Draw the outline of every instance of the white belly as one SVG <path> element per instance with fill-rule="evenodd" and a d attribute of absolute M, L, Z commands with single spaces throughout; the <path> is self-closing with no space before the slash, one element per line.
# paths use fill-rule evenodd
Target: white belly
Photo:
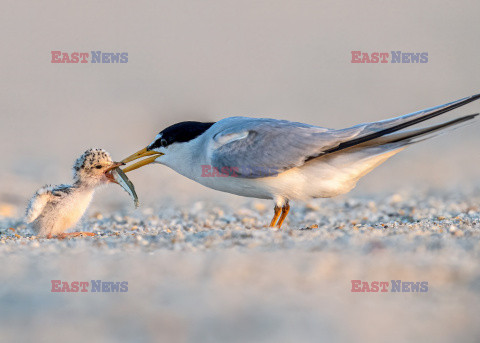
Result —
<path fill-rule="evenodd" d="M 52 235 L 57 235 L 76 225 L 83 215 L 91 202 L 93 195 L 93 191 L 87 192 L 80 192 L 65 196 L 61 201 L 55 204 L 47 204 L 44 210 L 37 220 L 35 221 L 34 226 L 37 230 L 39 236 Z"/>
<path fill-rule="evenodd" d="M 330 197 L 347 192 L 354 187 L 348 182 L 343 182 L 337 169 L 328 165 L 316 165 L 313 167 L 304 166 L 299 168 L 293 168 L 287 171 L 274 176 L 259 178 L 246 178 L 231 176 L 202 176 L 195 172 L 182 170 L 177 172 L 209 188 L 242 196 L 266 199 L 274 199 L 279 197 L 291 200 L 306 200 L 310 198 L 325 197 Z"/>
<path fill-rule="evenodd" d="M 286 200 L 307 200 L 313 198 L 327 198 L 347 193 L 355 187 L 359 179 L 389 158 L 404 148 L 373 155 L 369 155 L 362 150 L 340 155 L 333 155 L 328 157 L 315 159 L 298 168 L 293 168 L 274 176 L 259 178 L 245 178 L 230 176 L 202 176 L 200 164 L 192 164 L 170 165 L 170 167 L 185 176 L 209 188 L 242 196 L 269 199 L 282 198 Z"/>

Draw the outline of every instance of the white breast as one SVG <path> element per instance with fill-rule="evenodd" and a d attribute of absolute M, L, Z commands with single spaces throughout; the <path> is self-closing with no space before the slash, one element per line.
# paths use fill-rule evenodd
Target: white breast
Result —
<path fill-rule="evenodd" d="M 54 203 L 53 202 L 46 205 L 42 213 L 34 223 L 34 227 L 38 230 L 37 234 L 41 236 L 49 235 L 56 235 L 64 232 L 68 229 L 76 225 L 83 215 L 88 207 L 92 199 L 94 191 L 92 190 L 76 190 Z"/>

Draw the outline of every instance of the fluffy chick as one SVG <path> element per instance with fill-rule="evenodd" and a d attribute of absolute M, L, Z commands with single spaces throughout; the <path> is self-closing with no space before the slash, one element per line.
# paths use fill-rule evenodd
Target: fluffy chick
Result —
<path fill-rule="evenodd" d="M 73 184 L 69 185 L 45 186 L 38 190 L 30 201 L 26 211 L 25 220 L 35 231 L 37 236 L 50 238 L 54 236 L 61 238 L 72 236 L 86 235 L 93 236 L 93 233 L 85 232 L 75 232 L 66 234 L 65 231 L 76 224 L 84 214 L 92 199 L 95 189 L 110 182 L 115 182 L 108 172 L 108 171 L 122 164 L 113 161 L 108 153 L 102 149 L 90 149 L 77 159 L 73 167 Z"/>

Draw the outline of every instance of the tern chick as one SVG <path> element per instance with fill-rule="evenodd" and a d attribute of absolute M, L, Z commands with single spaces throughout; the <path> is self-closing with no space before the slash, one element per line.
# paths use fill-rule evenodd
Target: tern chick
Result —
<path fill-rule="evenodd" d="M 89 232 L 81 232 L 65 233 L 65 231 L 76 224 L 84 214 L 92 199 L 95 189 L 110 182 L 115 182 L 112 177 L 108 172 L 122 164 L 113 161 L 108 153 L 101 149 L 90 149 L 77 159 L 73 167 L 73 184 L 69 185 L 45 186 L 38 190 L 30 201 L 26 211 L 25 220 L 35 231 L 38 236 L 50 238 L 54 236 L 58 238 L 64 238 L 70 236 L 78 236 L 83 235 L 94 236 L 94 234 Z"/>

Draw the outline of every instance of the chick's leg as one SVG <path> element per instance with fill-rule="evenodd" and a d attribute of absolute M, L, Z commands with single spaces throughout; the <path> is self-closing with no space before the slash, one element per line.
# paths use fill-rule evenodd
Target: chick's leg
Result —
<path fill-rule="evenodd" d="M 59 239 L 64 239 L 70 237 L 77 237 L 82 236 L 80 237 L 87 236 L 94 236 L 97 234 L 90 232 L 74 232 L 70 233 L 63 233 L 56 235 L 56 238 Z"/>

